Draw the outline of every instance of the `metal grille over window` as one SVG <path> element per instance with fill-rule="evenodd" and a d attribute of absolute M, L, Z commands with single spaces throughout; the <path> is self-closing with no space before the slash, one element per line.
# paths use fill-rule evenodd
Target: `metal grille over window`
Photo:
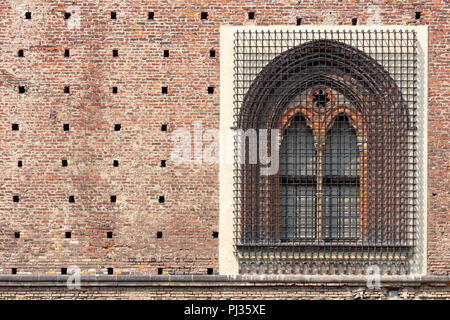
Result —
<path fill-rule="evenodd" d="M 240 273 L 360 274 L 365 273 L 368 266 L 377 265 L 383 274 L 408 274 L 416 242 L 417 154 L 416 149 L 417 59 L 415 31 L 344 30 L 340 31 L 237 31 L 234 35 L 234 126 L 235 131 L 234 198 L 235 253 L 239 262 Z M 272 160 L 278 158 L 278 163 L 268 163 L 266 157 Z M 270 165 L 277 170 L 266 170 Z"/>

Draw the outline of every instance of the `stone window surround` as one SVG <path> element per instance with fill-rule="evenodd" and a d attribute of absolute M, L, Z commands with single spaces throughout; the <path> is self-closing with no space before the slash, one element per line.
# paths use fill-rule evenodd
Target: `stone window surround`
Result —
<path fill-rule="evenodd" d="M 226 275 L 238 274 L 238 262 L 234 255 L 233 240 L 234 236 L 233 211 L 233 189 L 229 186 L 233 185 L 233 176 L 232 172 L 233 166 L 231 141 L 226 138 L 229 134 L 228 130 L 233 126 L 233 98 L 233 81 L 234 77 L 233 70 L 234 31 L 254 31 L 258 30 L 297 31 L 301 29 L 310 31 L 365 30 L 373 31 L 378 30 L 415 30 L 417 35 L 418 55 L 418 93 L 417 114 L 419 127 L 418 132 L 418 171 L 418 218 L 417 216 L 419 238 L 417 244 L 417 252 L 413 269 L 413 275 L 426 275 L 426 257 L 427 247 L 426 243 L 427 217 L 427 102 L 428 39 L 428 26 L 382 26 L 378 25 L 370 26 L 303 26 L 221 26 L 221 79 L 220 132 L 221 136 L 220 145 L 220 196 L 219 243 L 219 274 Z"/>

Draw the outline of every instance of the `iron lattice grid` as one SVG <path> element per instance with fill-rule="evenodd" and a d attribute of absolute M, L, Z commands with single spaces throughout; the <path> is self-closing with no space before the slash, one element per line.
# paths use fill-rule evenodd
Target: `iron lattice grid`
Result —
<path fill-rule="evenodd" d="M 368 266 L 377 265 L 383 274 L 398 274 L 409 273 L 417 235 L 417 43 L 415 31 L 384 31 L 356 30 L 328 31 L 300 30 L 296 31 L 237 31 L 234 35 L 234 128 L 247 132 L 252 129 L 279 129 L 278 138 L 280 168 L 277 174 L 267 176 L 261 175 L 261 164 L 249 164 L 249 137 L 235 136 L 234 195 L 234 243 L 241 273 L 357 274 L 366 272 Z M 244 164 L 238 162 L 240 150 L 244 150 Z M 268 144 L 270 149 L 271 133 L 269 132 Z"/>

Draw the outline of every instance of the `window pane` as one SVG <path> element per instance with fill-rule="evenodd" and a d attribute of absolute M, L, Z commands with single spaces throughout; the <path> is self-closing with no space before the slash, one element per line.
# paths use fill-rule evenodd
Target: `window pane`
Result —
<path fill-rule="evenodd" d="M 281 200 L 280 203 L 281 207 L 280 218 L 280 231 L 281 239 L 288 240 L 303 238 L 314 238 L 316 221 L 315 214 L 315 186 L 309 186 L 287 185 L 282 185 L 280 191 Z"/>
<path fill-rule="evenodd" d="M 336 118 L 333 126 L 327 135 L 324 153 L 324 177 L 337 176 L 344 179 L 338 180 L 329 180 L 324 185 L 323 230 L 323 234 L 324 238 L 338 239 L 345 238 L 357 238 L 359 235 L 359 179 L 355 181 L 345 179 L 346 176 L 359 177 L 359 150 L 357 146 L 357 137 L 354 129 L 350 126 L 348 118 L 341 115 Z"/>
<path fill-rule="evenodd" d="M 300 116 L 296 116 L 291 122 L 289 127 L 285 129 L 280 150 L 280 173 L 282 178 L 289 176 L 289 180 L 281 179 L 280 194 L 280 231 L 281 239 L 286 240 L 290 240 L 304 238 L 313 238 L 315 234 L 316 219 L 315 218 L 315 185 L 302 180 L 302 176 L 313 176 L 316 174 L 315 157 L 316 156 L 312 132 L 307 126 L 304 118 Z"/>
<path fill-rule="evenodd" d="M 345 185 L 326 185 L 324 188 L 323 227 L 323 238 L 355 238 L 359 237 L 359 186 Z"/>
<path fill-rule="evenodd" d="M 296 116 L 291 122 L 289 127 L 285 129 L 280 149 L 280 175 L 315 175 L 315 149 L 313 139 L 312 130 L 307 127 L 304 117 Z"/>
<path fill-rule="evenodd" d="M 324 153 L 324 175 L 334 175 L 341 176 L 345 175 L 350 176 L 355 176 L 359 175 L 359 150 L 357 146 L 357 137 L 354 130 L 349 123 L 347 117 L 339 116 L 335 121 L 333 127 L 328 131 Z"/>

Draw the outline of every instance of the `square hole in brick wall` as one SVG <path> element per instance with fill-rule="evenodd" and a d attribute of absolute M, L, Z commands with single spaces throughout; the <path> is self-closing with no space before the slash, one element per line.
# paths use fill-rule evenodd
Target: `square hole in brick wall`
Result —
<path fill-rule="evenodd" d="M 118 92 L 118 87 L 112 87 L 112 92 L 113 94 L 117 94 Z"/>
<path fill-rule="evenodd" d="M 216 51 L 214 50 L 210 50 L 210 57 L 216 57 Z"/>
<path fill-rule="evenodd" d="M 117 16 L 116 12 L 111 12 L 110 15 L 111 19 L 116 19 L 117 17 Z"/>
<path fill-rule="evenodd" d="M 149 20 L 153 20 L 154 18 L 154 12 L 148 12 L 148 18 Z"/>
<path fill-rule="evenodd" d="M 162 275 L 163 273 L 163 268 L 158 268 L 157 271 L 158 275 Z"/>
<path fill-rule="evenodd" d="M 215 87 L 208 87 L 208 94 L 213 94 L 214 92 Z"/>
<path fill-rule="evenodd" d="M 25 19 L 31 19 L 32 15 L 32 13 L 30 12 L 26 12 L 25 15 Z"/>
<path fill-rule="evenodd" d="M 64 93 L 69 94 L 70 92 L 70 88 L 71 87 L 67 86 L 65 87 L 64 88 Z"/>
<path fill-rule="evenodd" d="M 165 57 L 169 57 L 169 50 L 164 50 L 163 53 L 164 58 Z"/>
<path fill-rule="evenodd" d="M 18 195 L 14 195 L 13 198 L 13 202 L 19 202 L 19 196 Z"/>
<path fill-rule="evenodd" d="M 61 268 L 61 273 L 62 275 L 66 275 L 67 273 L 67 268 Z"/>
<path fill-rule="evenodd" d="M 357 25 L 357 18 L 352 18 L 352 25 Z"/>
<path fill-rule="evenodd" d="M 113 52 L 113 57 L 118 57 L 119 54 L 117 49 L 114 49 Z"/>
<path fill-rule="evenodd" d="M 18 163 L 18 167 L 22 167 L 23 165 L 23 164 L 22 160 L 19 160 Z"/>
<path fill-rule="evenodd" d="M 255 19 L 255 12 L 248 12 L 248 19 L 253 20 Z"/>
<path fill-rule="evenodd" d="M 298 26 L 302 24 L 302 18 L 297 18 L 296 25 Z"/>
<path fill-rule="evenodd" d="M 167 124 L 162 124 L 161 127 L 161 131 L 167 131 Z"/>
<path fill-rule="evenodd" d="M 159 239 L 163 237 L 163 233 L 160 231 L 158 231 L 156 235 L 157 238 Z"/>
<path fill-rule="evenodd" d="M 121 129 L 121 124 L 115 124 L 114 127 L 114 131 L 120 131 Z"/>
<path fill-rule="evenodd" d="M 159 196 L 158 199 L 159 204 L 160 203 L 164 203 L 165 201 L 165 197 L 163 196 Z"/>
<path fill-rule="evenodd" d="M 17 274 L 17 268 L 11 268 L 11 274 Z"/>
<path fill-rule="evenodd" d="M 64 15 L 64 19 L 69 19 L 71 17 L 71 13 L 69 12 L 65 12 Z"/>
<path fill-rule="evenodd" d="M 113 236 L 113 232 L 109 231 L 111 232 L 107 232 L 107 238 L 112 238 Z"/>
<path fill-rule="evenodd" d="M 61 160 L 62 164 L 63 167 L 67 167 L 68 165 L 68 161 L 65 159 L 63 159 Z"/>
<path fill-rule="evenodd" d="M 204 20 L 208 19 L 208 13 L 206 12 L 201 12 L 201 19 Z"/>
<path fill-rule="evenodd" d="M 162 94 L 167 94 L 168 92 L 168 87 L 162 87 L 161 90 Z"/>
<path fill-rule="evenodd" d="M 114 195 L 113 194 L 110 198 L 110 202 L 113 203 L 115 203 L 117 199 L 118 198 Z"/>
<path fill-rule="evenodd" d="M 219 234 L 217 231 L 213 231 L 212 234 L 213 238 L 218 238 Z"/>
<path fill-rule="evenodd" d="M 24 53 L 23 49 L 19 49 L 21 50 L 18 50 L 18 57 L 24 57 Z"/>
<path fill-rule="evenodd" d="M 113 166 L 116 167 L 120 166 L 119 165 L 119 161 L 118 160 L 114 160 L 113 162 Z"/>
<path fill-rule="evenodd" d="M 70 129 L 70 124 L 63 124 L 63 130 L 65 131 L 69 131 Z"/>
<path fill-rule="evenodd" d="M 208 275 L 212 275 L 213 273 L 213 268 L 207 268 L 207 273 Z"/>
<path fill-rule="evenodd" d="M 415 19 L 417 19 L 417 20 L 421 18 L 421 12 L 415 12 Z"/>
<path fill-rule="evenodd" d="M 25 93 L 25 87 L 23 86 L 19 86 L 18 89 L 19 93 Z"/>
<path fill-rule="evenodd" d="M 65 57 L 70 57 L 70 50 L 69 49 L 65 49 L 64 54 Z"/>
<path fill-rule="evenodd" d="M 166 160 L 161 160 L 161 162 L 160 166 L 162 167 L 166 167 Z"/>
<path fill-rule="evenodd" d="M 65 232 L 65 238 L 71 238 L 71 232 Z"/>
<path fill-rule="evenodd" d="M 70 203 L 74 203 L 75 202 L 75 198 L 72 194 L 70 197 L 69 195 L 69 201 Z"/>
<path fill-rule="evenodd" d="M 113 268 L 107 268 L 107 273 L 110 275 L 114 274 L 113 273 Z"/>
<path fill-rule="evenodd" d="M 15 238 L 20 238 L 20 232 L 15 232 L 14 235 Z"/>
<path fill-rule="evenodd" d="M 12 128 L 13 131 L 15 131 L 19 130 L 19 124 L 12 124 L 11 128 Z"/>

